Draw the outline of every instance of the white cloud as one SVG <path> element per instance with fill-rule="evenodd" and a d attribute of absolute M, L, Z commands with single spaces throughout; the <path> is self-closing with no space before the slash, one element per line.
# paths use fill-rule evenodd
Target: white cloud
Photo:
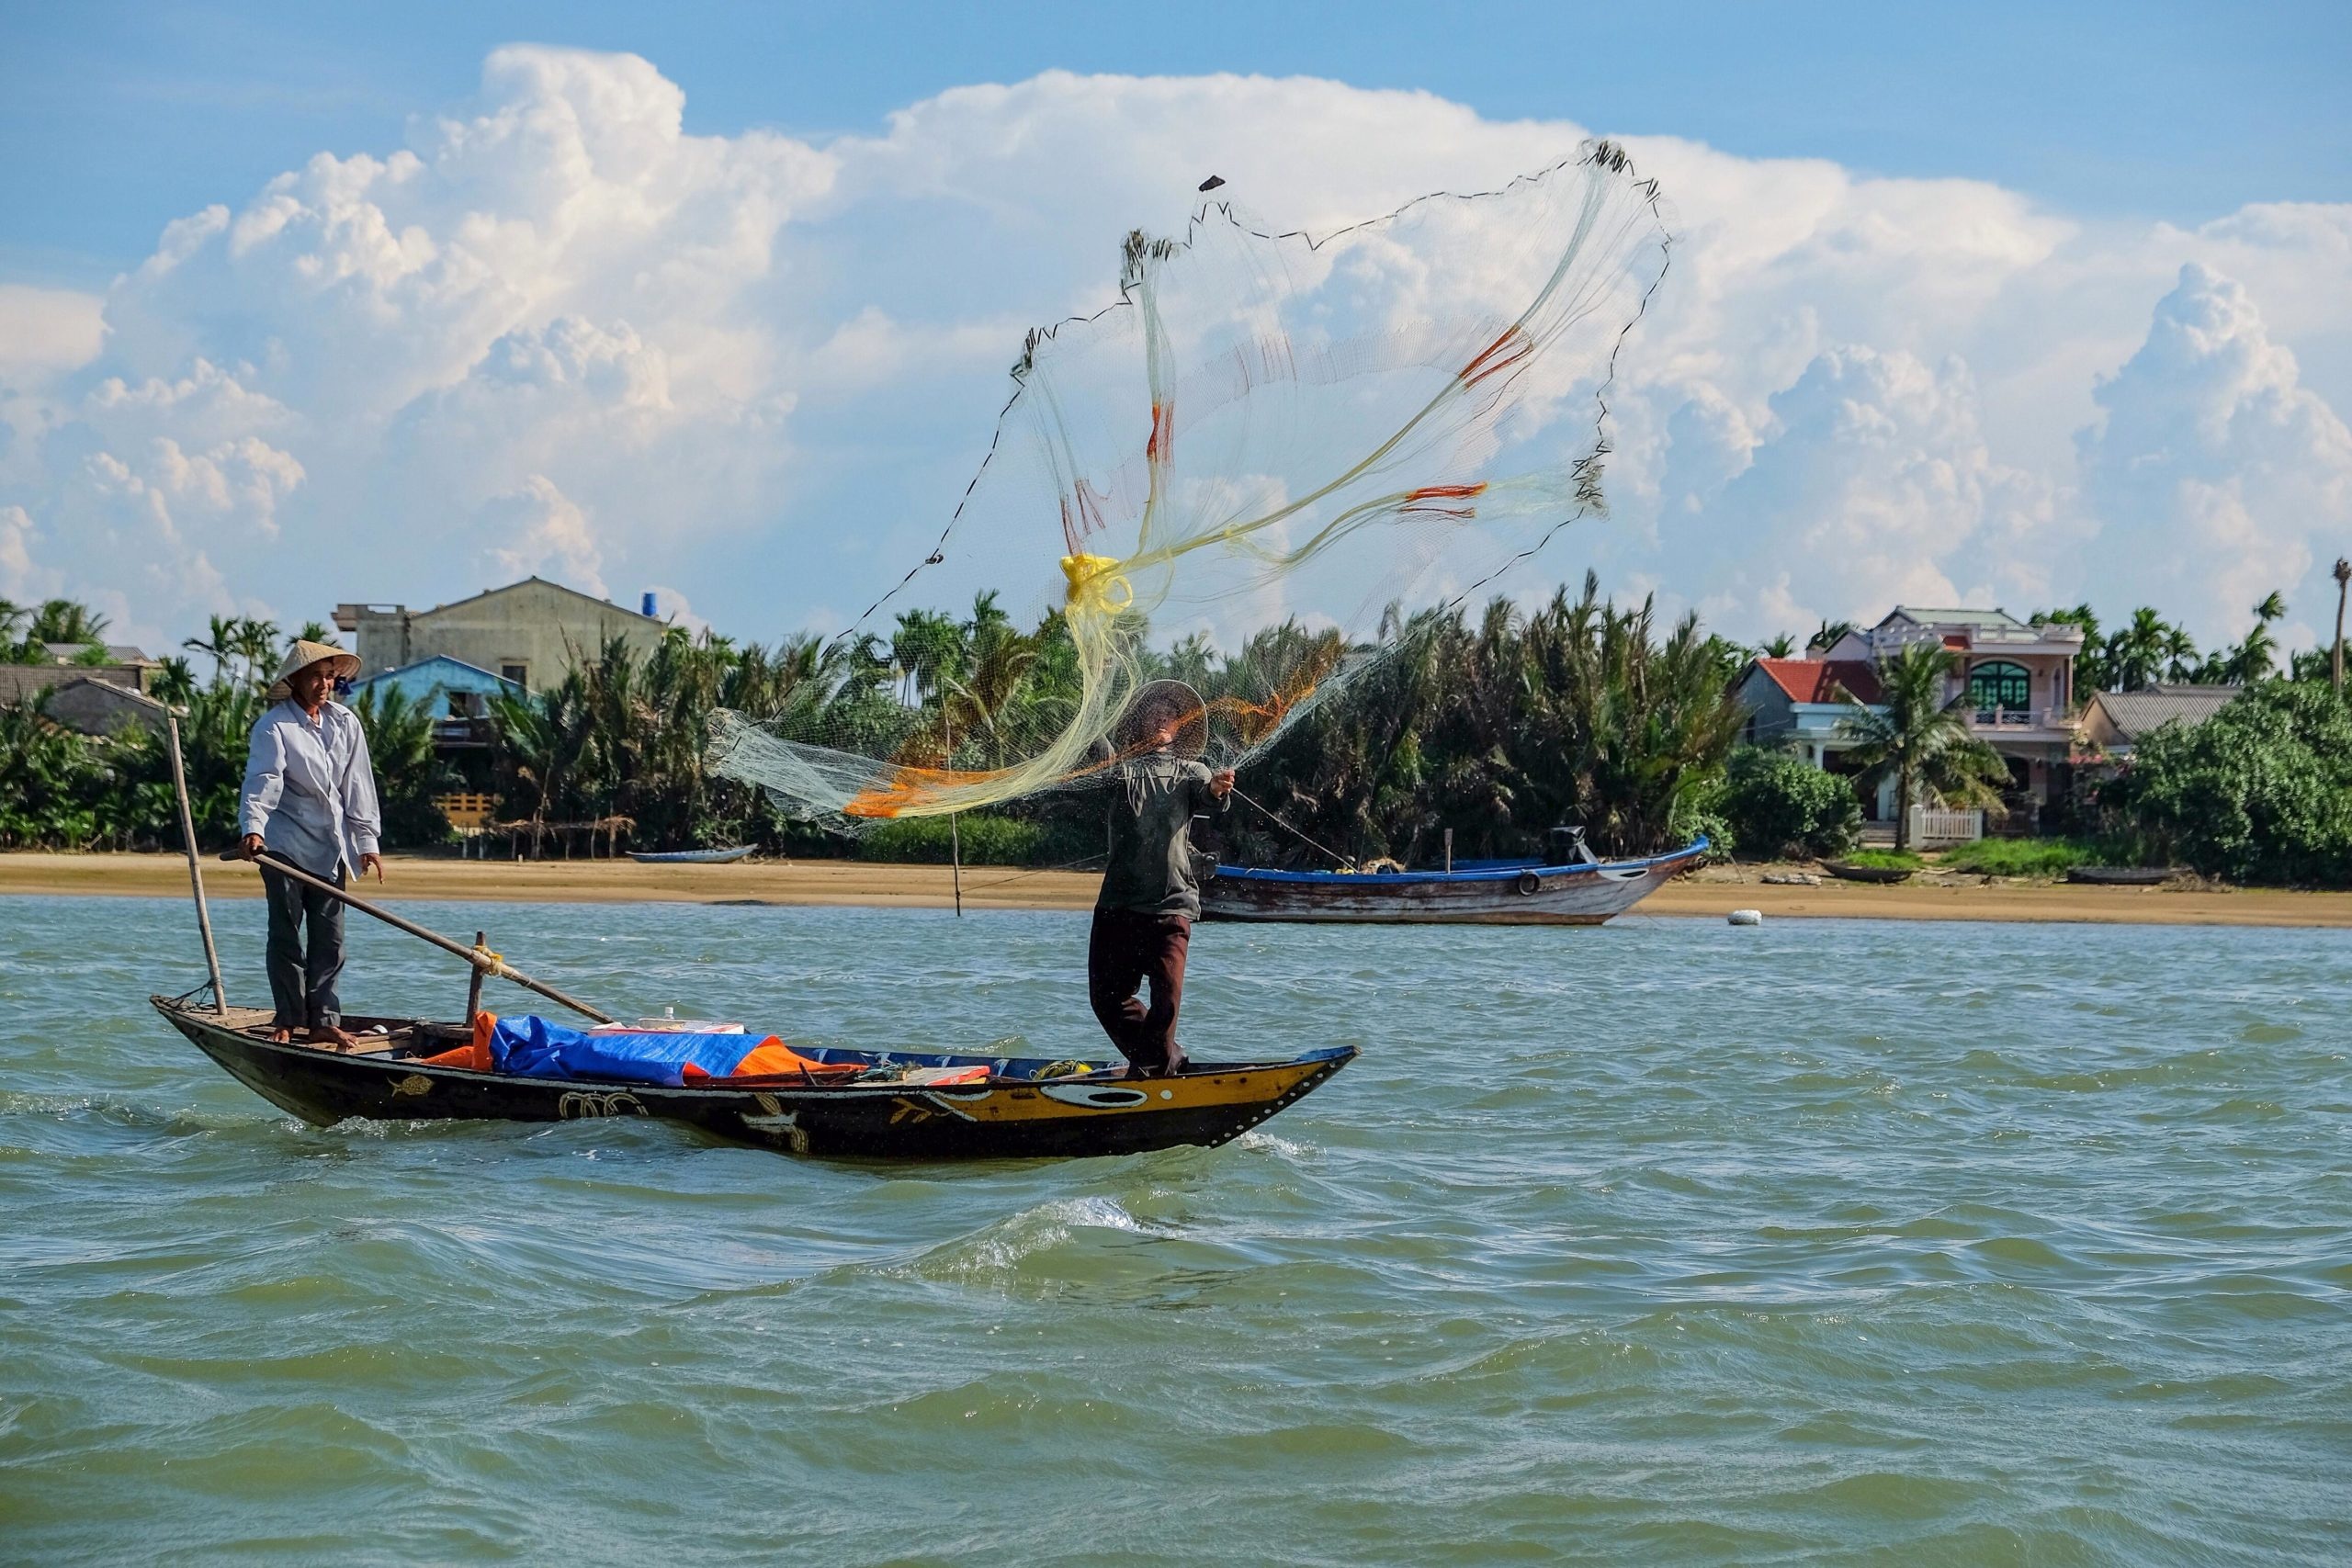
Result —
<path fill-rule="evenodd" d="M 97 296 L 69 290 L 0 283 L 0 379 L 36 379 L 49 373 L 75 369 L 98 356 L 104 343 L 103 300 Z"/>
<path fill-rule="evenodd" d="M 486 551 L 488 562 L 503 578 L 547 574 L 600 598 L 608 592 L 602 575 L 603 555 L 587 514 L 544 475 L 533 474 L 515 491 L 494 497 L 483 510 L 481 527 L 489 537 L 510 542 L 492 545 Z"/>
<path fill-rule="evenodd" d="M 104 299 L 0 287 L 0 569 L 122 604 L 125 633 L 167 646 L 210 611 L 251 608 L 299 621 L 344 598 L 446 601 L 526 570 L 629 596 L 648 582 L 680 583 L 724 631 L 768 637 L 868 600 L 926 552 L 985 447 L 1023 330 L 1110 300 L 1122 234 L 1180 230 L 1205 175 L 1278 227 L 1329 230 L 1435 189 L 1484 189 L 1566 156 L 1585 132 L 1567 122 L 1492 121 L 1437 96 L 1301 79 L 1044 76 L 944 93 L 894 114 L 881 134 L 814 143 L 772 133 L 687 135 L 682 89 L 636 57 L 517 46 L 492 52 L 467 110 L 416 125 L 403 148 L 311 159 L 251 196 L 179 219 Z M 1896 597 L 2159 605 L 2217 640 L 2273 585 L 2302 606 L 2347 537 L 2341 407 L 2352 394 L 2352 208 L 2261 204 L 2193 229 L 2084 222 L 1981 181 L 1869 178 L 1816 160 L 1756 161 L 1661 136 L 1630 143 L 1668 193 L 1679 238 L 1672 272 L 1619 367 L 1611 522 L 1560 536 L 1540 564 L 1552 579 L 1652 582 L 1736 637 L 1878 614 Z"/>
<path fill-rule="evenodd" d="M 2193 261 L 2181 268 L 2177 287 L 2156 305 L 2144 344 L 2095 394 L 2103 417 L 2079 437 L 2086 494 L 2101 516 L 2110 519 L 2101 569 L 2135 597 L 2178 606 L 2208 643 L 2241 629 L 2251 605 L 2276 588 L 2309 604 L 2322 597 L 2320 558 L 2352 536 L 2352 434 L 2324 401 L 2301 385 L 2295 355 L 2270 339 L 2261 313 L 2240 283 Z"/>
<path fill-rule="evenodd" d="M 49 596 L 55 588 L 55 576 L 40 569 L 30 552 L 35 532 L 29 514 L 19 505 L 0 506 L 0 597 L 22 604 Z"/>

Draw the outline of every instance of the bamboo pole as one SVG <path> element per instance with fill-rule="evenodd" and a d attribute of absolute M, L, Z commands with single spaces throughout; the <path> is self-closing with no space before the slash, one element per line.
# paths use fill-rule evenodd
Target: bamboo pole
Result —
<path fill-rule="evenodd" d="M 951 836 L 951 862 L 956 917 L 960 919 L 962 911 L 960 876 L 960 835 L 958 814 L 951 811 L 949 815 Z M 946 714 L 945 702 L 943 696 L 942 708 L 943 735 L 947 755 L 943 761 L 943 767 L 952 766 L 953 747 L 952 727 Z"/>
<path fill-rule="evenodd" d="M 199 858 L 195 839 L 176 713 L 167 713 L 167 733 L 178 810 L 200 933 L 218 1013 L 226 1014 L 227 1007 L 220 964 L 209 916 L 209 908 L 202 882 Z"/>
<path fill-rule="evenodd" d="M 474 949 L 410 921 L 306 871 L 278 854 L 266 851 L 259 859 L 269 870 L 317 889 L 366 914 L 469 962 L 482 972 L 507 980 L 604 1024 L 616 1021 L 611 1016 L 507 966 L 502 959 L 478 944 Z M 232 851 L 220 857 L 226 861 L 245 858 Z"/>
<path fill-rule="evenodd" d="M 480 963 L 469 964 L 469 983 L 464 1020 L 469 1026 L 479 1010 L 485 970 Z M 478 931 L 474 948 L 479 952 L 486 952 L 486 931 Z"/>

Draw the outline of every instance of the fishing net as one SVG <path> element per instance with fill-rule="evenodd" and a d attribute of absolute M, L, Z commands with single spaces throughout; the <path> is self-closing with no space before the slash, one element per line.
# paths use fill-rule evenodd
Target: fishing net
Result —
<path fill-rule="evenodd" d="M 1225 204 L 1204 208 L 1182 240 L 1127 238 L 1116 304 L 1028 336 L 990 452 L 932 552 L 829 650 L 824 670 L 776 714 L 718 716 L 710 761 L 719 773 L 764 787 L 789 811 L 852 830 L 888 819 L 965 811 L 1092 782 L 1156 741 L 1127 716 L 1154 681 L 1190 682 L 1182 750 L 1217 766 L 1242 765 L 1398 647 L 1399 605 L 1454 603 L 1486 587 L 1571 522 L 1600 512 L 1606 392 L 1622 342 L 1665 272 L 1669 243 L 1655 183 L 1638 177 L 1621 150 L 1604 142 L 1498 192 L 1435 195 L 1320 240 L 1257 229 Z M 972 621 L 899 608 L 895 634 L 873 630 L 886 607 L 978 600 Z M 1000 598 L 1028 604 L 1029 619 L 999 612 Z"/>

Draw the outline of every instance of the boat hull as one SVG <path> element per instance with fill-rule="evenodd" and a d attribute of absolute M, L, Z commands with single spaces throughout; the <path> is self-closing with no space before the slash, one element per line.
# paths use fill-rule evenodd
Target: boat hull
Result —
<path fill-rule="evenodd" d="M 749 857 L 755 852 L 756 846 L 746 845 L 722 849 L 676 852 L 628 852 L 628 857 L 639 863 L 654 864 L 718 864 L 732 863 Z"/>
<path fill-rule="evenodd" d="M 1566 866 L 1529 863 L 1453 872 L 1373 874 L 1289 873 L 1221 866 L 1202 891 L 1204 919 L 1392 924 L 1598 925 L 1626 911 L 1672 876 L 1695 865 L 1707 846 L 1703 840 L 1683 850 L 1648 859 Z"/>
<path fill-rule="evenodd" d="M 1234 1138 L 1315 1089 L 1359 1053 L 1344 1046 L 1282 1062 L 1206 1066 L 1173 1078 L 1023 1082 L 1016 1078 L 965 1086 L 685 1087 L 549 1079 L 432 1066 L 396 1056 L 341 1055 L 300 1043 L 274 1043 L 254 1029 L 224 1026 L 207 1010 L 159 997 L 153 1003 L 175 1028 L 239 1081 L 281 1110 L 320 1126 L 356 1117 L 380 1120 L 503 1120 L 540 1122 L 638 1115 L 683 1123 L 724 1140 L 798 1155 L 922 1160 L 1058 1157 L 1137 1153 L 1182 1145 L 1215 1146 Z M 888 1060 L 941 1065 L 991 1062 L 990 1058 L 898 1055 Z"/>

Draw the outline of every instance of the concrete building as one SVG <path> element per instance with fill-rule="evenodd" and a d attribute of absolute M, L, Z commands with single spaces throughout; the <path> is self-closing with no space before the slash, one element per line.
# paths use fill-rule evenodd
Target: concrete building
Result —
<path fill-rule="evenodd" d="M 651 650 L 668 628 L 651 614 L 650 594 L 645 611 L 638 613 L 535 576 L 522 581 L 425 611 L 410 611 L 405 605 L 338 604 L 334 617 L 336 627 L 354 636 L 362 678 L 390 673 L 444 657 L 532 691 L 555 683 L 575 662 L 598 657 L 607 641 L 618 637 L 640 653 Z"/>
<path fill-rule="evenodd" d="M 2009 763 L 2010 827 L 2030 828 L 2043 805 L 2064 798 L 2070 784 L 2067 764 L 2075 736 L 2073 664 L 2083 645 L 2081 628 L 2066 625 L 2022 622 L 2004 611 L 1897 606 L 1873 627 L 1848 633 L 1830 648 L 1810 649 L 1804 660 L 1755 660 L 1742 673 L 1735 691 L 1749 713 L 1749 730 L 1758 744 L 1793 742 L 1817 767 L 1846 773 L 1838 755 L 1850 746 L 1837 726 L 1841 710 L 1829 685 L 1833 680 L 1867 703 L 1876 700 L 1878 665 L 1907 646 L 1925 642 L 1952 651 L 1956 666 L 1944 689 L 1948 704 L 1962 705 L 1972 731 Z M 1892 789 L 1883 788 L 1876 798 L 1863 797 L 1867 813 L 1876 820 L 1892 812 Z M 1858 671 L 1869 671 L 1867 695 L 1857 684 Z"/>
<path fill-rule="evenodd" d="M 168 710 L 164 704 L 129 686 L 94 678 L 85 672 L 51 689 L 44 711 L 55 723 L 85 735 L 112 736 L 135 725 L 159 735 L 164 733 Z"/>
<path fill-rule="evenodd" d="M 39 698 L 45 693 L 79 681 L 93 681 L 136 693 L 143 693 L 159 664 L 141 656 L 137 662 L 84 666 L 62 661 L 39 664 L 0 664 L 0 707 Z"/>

